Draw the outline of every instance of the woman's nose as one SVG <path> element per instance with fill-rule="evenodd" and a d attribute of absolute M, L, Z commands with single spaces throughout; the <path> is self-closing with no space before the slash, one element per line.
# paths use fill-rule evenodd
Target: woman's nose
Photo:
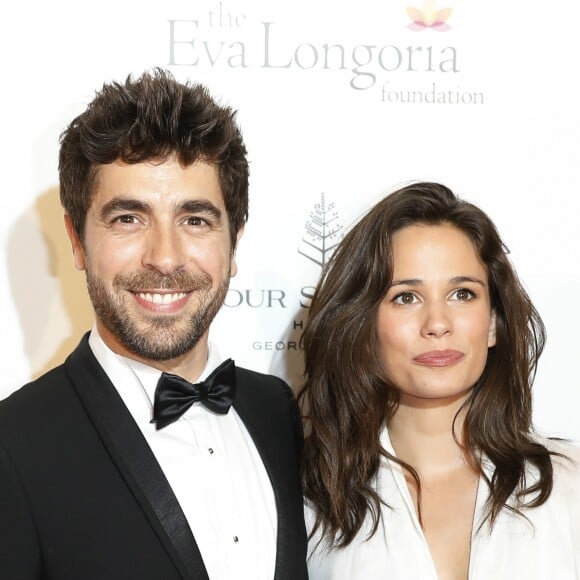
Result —
<path fill-rule="evenodd" d="M 449 308 L 446 304 L 436 303 L 426 305 L 425 312 L 422 328 L 422 335 L 428 337 L 440 337 L 452 332 L 452 319 L 450 315 Z"/>

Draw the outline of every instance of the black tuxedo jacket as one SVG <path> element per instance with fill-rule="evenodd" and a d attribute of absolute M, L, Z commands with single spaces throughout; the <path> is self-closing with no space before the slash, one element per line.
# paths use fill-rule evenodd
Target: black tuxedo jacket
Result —
<path fill-rule="evenodd" d="M 86 336 L 64 364 L 24 387 L 0 403 L 0 579 L 13 580 L 207 580 L 208 576 L 195 540 L 174 494 L 138 427 L 102 368 L 92 354 Z M 234 406 L 255 442 L 273 486 L 278 518 L 278 529 L 275 580 L 306 580 L 306 539 L 298 467 L 302 444 L 302 433 L 295 401 L 289 387 L 280 379 L 237 368 L 238 393 Z"/>

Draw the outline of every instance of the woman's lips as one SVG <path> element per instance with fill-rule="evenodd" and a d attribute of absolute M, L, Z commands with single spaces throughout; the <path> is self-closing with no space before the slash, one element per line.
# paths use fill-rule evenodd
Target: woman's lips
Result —
<path fill-rule="evenodd" d="M 424 366 L 439 367 L 445 367 L 454 364 L 463 358 L 464 354 L 458 351 L 447 349 L 449 350 L 436 350 L 423 353 L 412 359 L 417 364 Z"/>

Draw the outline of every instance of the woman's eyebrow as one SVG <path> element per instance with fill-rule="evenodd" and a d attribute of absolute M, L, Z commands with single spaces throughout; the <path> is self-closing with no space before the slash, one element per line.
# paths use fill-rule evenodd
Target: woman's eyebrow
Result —
<path fill-rule="evenodd" d="M 411 279 L 406 279 L 396 280 L 392 281 L 390 287 L 401 285 L 418 286 L 424 284 L 423 280 L 415 278 Z"/>
<path fill-rule="evenodd" d="M 464 276 L 457 276 L 450 279 L 448 283 L 455 284 L 459 284 L 469 282 L 479 284 L 483 286 L 487 285 L 485 281 L 473 276 L 468 276 L 462 275 Z"/>
<path fill-rule="evenodd" d="M 477 277 L 464 275 L 456 276 L 449 279 L 448 284 L 474 283 L 478 284 L 486 287 L 486 282 Z M 392 287 L 401 285 L 416 286 L 420 286 L 424 284 L 424 280 L 417 278 L 412 278 L 408 279 L 393 280 L 389 287 Z"/>

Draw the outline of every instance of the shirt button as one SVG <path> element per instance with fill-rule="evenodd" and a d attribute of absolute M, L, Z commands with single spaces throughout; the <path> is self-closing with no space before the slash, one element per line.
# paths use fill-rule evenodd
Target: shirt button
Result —
<path fill-rule="evenodd" d="M 214 452 L 213 448 L 208 448 L 208 451 L 211 456 Z"/>
<path fill-rule="evenodd" d="M 233 539 L 234 543 L 238 543 L 239 539 L 238 536 L 233 536 Z"/>

